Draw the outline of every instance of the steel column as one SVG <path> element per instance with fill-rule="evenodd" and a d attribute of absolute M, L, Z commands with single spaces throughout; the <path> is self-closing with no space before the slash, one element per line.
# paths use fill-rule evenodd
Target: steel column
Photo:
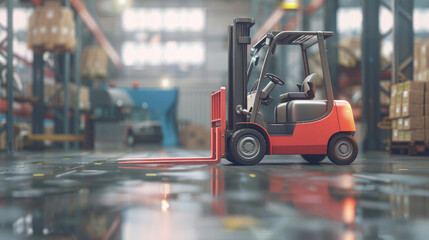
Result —
<path fill-rule="evenodd" d="M 307 31 L 311 29 L 310 28 L 311 14 L 308 14 L 307 11 L 307 7 L 310 3 L 310 0 L 301 0 L 300 6 L 301 4 L 300 10 L 299 10 L 302 17 L 302 29 L 303 31 Z"/>
<path fill-rule="evenodd" d="M 44 66 L 43 53 L 33 53 L 33 82 L 32 91 L 33 95 L 39 99 L 39 102 L 33 104 L 32 119 L 32 134 L 44 134 L 44 118 L 45 114 L 44 95 Z M 40 142 L 35 142 L 34 147 L 42 147 L 44 143 Z"/>
<path fill-rule="evenodd" d="M 69 92 L 70 70 L 70 52 L 64 52 L 63 73 L 63 104 L 63 117 L 64 115 L 63 130 L 64 134 L 68 135 L 70 131 L 69 116 Z M 64 142 L 64 151 L 68 151 L 70 147 L 69 142 Z M 64 2 L 64 6 L 68 8 L 70 7 L 70 2 L 69 0 L 65 0 Z"/>
<path fill-rule="evenodd" d="M 7 59 L 7 96 L 8 106 L 6 123 L 7 127 L 7 145 L 6 149 L 8 154 L 13 155 L 14 153 L 14 133 L 13 129 L 14 125 L 13 109 L 13 0 L 7 0 Z"/>
<path fill-rule="evenodd" d="M 414 53 L 413 48 L 414 48 L 413 15 L 413 11 L 414 1 L 392 0 L 392 12 L 394 21 L 393 28 L 393 46 L 394 46 L 392 66 L 392 83 L 396 83 L 406 80 L 413 80 L 413 57 Z M 408 63 L 401 67 L 402 64 L 408 61 Z"/>
<path fill-rule="evenodd" d="M 332 80 L 332 84 L 334 95 L 338 92 L 338 79 L 337 75 L 338 69 L 338 35 L 335 35 L 329 39 L 326 43 L 328 51 L 327 53 L 330 66 L 330 72 Z M 324 22 L 325 26 L 325 30 L 330 31 L 337 33 L 337 12 L 339 4 L 338 5 L 338 0 L 330 0 L 325 2 L 325 16 Z"/>
<path fill-rule="evenodd" d="M 76 37 L 76 48 L 73 60 L 74 64 L 74 75 L 73 75 L 76 88 L 75 95 L 75 99 L 74 106 L 75 104 L 74 112 L 73 117 L 74 115 L 74 121 L 73 126 L 74 134 L 79 134 L 80 122 L 80 111 L 78 105 L 79 107 L 80 85 L 80 66 L 81 48 L 82 44 L 81 43 L 81 27 L 82 23 L 80 18 L 76 13 L 75 21 L 76 31 L 75 29 Z M 77 150 L 79 147 L 79 142 L 75 142 L 73 147 Z"/>
<path fill-rule="evenodd" d="M 362 130 L 363 138 L 362 147 L 363 151 L 374 151 L 382 149 L 382 143 L 380 135 L 380 131 L 376 124 L 381 120 L 380 111 L 380 45 L 381 37 L 379 29 L 379 18 L 380 0 L 362 0 L 363 23 L 362 32 L 362 72 L 361 76 L 362 88 Z"/>

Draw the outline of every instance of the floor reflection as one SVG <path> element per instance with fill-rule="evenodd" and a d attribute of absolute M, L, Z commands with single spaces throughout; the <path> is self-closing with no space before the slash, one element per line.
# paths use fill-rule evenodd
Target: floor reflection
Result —
<path fill-rule="evenodd" d="M 116 163 L 97 159 L 90 161 L 80 157 L 74 161 L 72 156 L 69 165 L 52 163 L 48 160 L 41 165 L 28 162 L 16 165 L 5 165 L 0 176 L 0 239 L 44 238 L 55 239 L 222 239 L 286 239 L 332 239 L 426 239 L 426 231 L 429 221 L 429 178 L 423 172 L 397 173 L 405 167 L 388 164 L 384 167 L 375 166 L 385 172 L 374 173 L 371 165 L 362 164 L 338 170 L 330 165 L 308 165 L 296 159 L 288 164 L 264 164 L 253 167 L 241 167 L 224 164 L 215 166 L 136 166 L 118 167 Z M 45 177 L 34 177 L 35 172 L 44 172 Z M 91 163 L 82 164 L 85 160 Z"/>

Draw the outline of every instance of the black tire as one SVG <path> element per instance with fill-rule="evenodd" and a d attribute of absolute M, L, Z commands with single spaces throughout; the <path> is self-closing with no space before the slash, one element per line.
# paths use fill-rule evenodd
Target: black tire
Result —
<path fill-rule="evenodd" d="M 134 146 L 135 144 L 136 143 L 134 134 L 131 132 L 129 132 L 126 139 L 126 144 L 129 146 Z"/>
<path fill-rule="evenodd" d="M 229 142 L 229 157 L 231 162 L 241 165 L 254 165 L 258 163 L 262 160 L 265 155 L 266 151 L 266 143 L 264 138 L 261 133 L 255 130 L 245 128 L 247 129 L 241 129 L 235 132 L 232 136 Z"/>
<path fill-rule="evenodd" d="M 326 155 L 307 154 L 303 155 L 301 155 L 303 159 L 310 163 L 311 164 L 317 164 L 324 160 L 326 157 Z"/>
<path fill-rule="evenodd" d="M 358 152 L 358 145 L 356 141 L 353 136 L 346 134 L 337 134 L 331 138 L 328 144 L 328 157 L 330 161 L 338 165 L 348 165 L 352 163 L 356 159 Z"/>
<path fill-rule="evenodd" d="M 226 156 L 225 158 L 230 162 L 234 164 L 237 164 L 235 160 L 236 159 L 234 159 L 230 156 Z"/>

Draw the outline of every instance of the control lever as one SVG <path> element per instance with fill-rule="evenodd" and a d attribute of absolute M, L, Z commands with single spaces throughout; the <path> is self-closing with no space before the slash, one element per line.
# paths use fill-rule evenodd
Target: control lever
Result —
<path fill-rule="evenodd" d="M 236 108 L 236 113 L 238 114 L 242 114 L 246 116 L 250 115 L 251 114 L 247 109 L 243 109 L 242 105 L 237 105 Z"/>

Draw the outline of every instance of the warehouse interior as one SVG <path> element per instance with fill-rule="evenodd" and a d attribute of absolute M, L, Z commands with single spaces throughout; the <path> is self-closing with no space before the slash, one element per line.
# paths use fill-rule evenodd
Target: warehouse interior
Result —
<path fill-rule="evenodd" d="M 429 0 L 79 0 L 0 0 L 0 239 L 318 239 L 426 239 L 429 220 L 429 24 Z M 279 116 L 283 105 L 289 110 L 289 101 L 317 102 L 330 109 L 331 93 L 334 99 L 335 124 L 341 127 L 345 124 L 339 106 L 349 106 L 347 113 L 354 129 L 347 133 L 357 144 L 355 160 L 343 165 L 331 159 L 332 154 L 341 154 L 328 143 L 321 147 L 309 144 L 324 138 L 326 114 L 312 121 L 300 120 L 296 108 L 287 112 L 284 121 Z M 232 132 L 241 123 L 239 119 L 249 122 L 242 125 L 255 130 L 262 128 L 261 139 L 267 143 L 256 145 L 258 150 L 267 148 L 262 161 L 244 167 L 234 154 L 234 137 L 243 129 Z M 306 79 L 315 76 L 306 94 L 313 93 L 308 99 L 293 98 L 293 93 L 304 94 Z M 303 125 L 311 128 L 302 139 L 297 137 Z M 282 137 L 273 129 L 280 125 L 286 129 Z M 250 107 L 252 96 L 262 99 L 260 104 L 255 103 Z M 316 161 L 306 158 L 310 154 L 323 157 Z M 316 114 L 312 107 L 303 116 Z M 268 45 L 272 51 L 258 51 Z"/>

